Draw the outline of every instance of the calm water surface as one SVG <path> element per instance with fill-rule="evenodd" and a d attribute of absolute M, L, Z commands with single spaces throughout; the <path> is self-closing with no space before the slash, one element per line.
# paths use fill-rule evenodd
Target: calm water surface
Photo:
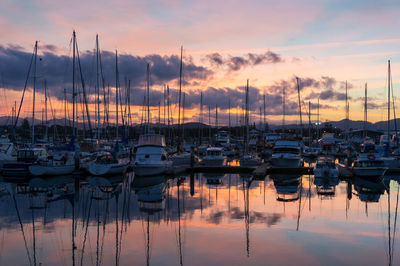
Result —
<path fill-rule="evenodd" d="M 126 176 L 107 178 L 87 178 L 78 182 L 70 177 L 32 180 L 29 184 L 0 183 L 0 265 L 208 265 L 371 265 L 400 264 L 400 246 L 396 230 L 399 189 L 397 178 L 386 178 L 380 184 L 357 179 L 351 181 L 327 180 L 314 180 L 314 176 L 296 176 L 283 174 L 267 177 L 263 180 L 255 180 L 250 176 L 235 174 L 195 174 L 169 179 L 162 176 L 139 178 L 127 173 Z"/>

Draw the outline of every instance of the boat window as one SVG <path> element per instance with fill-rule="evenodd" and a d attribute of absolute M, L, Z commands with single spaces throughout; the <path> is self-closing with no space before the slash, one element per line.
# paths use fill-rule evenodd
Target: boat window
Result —
<path fill-rule="evenodd" d="M 145 158 L 150 158 L 150 156 L 151 155 L 147 154 L 146 153 Z"/>

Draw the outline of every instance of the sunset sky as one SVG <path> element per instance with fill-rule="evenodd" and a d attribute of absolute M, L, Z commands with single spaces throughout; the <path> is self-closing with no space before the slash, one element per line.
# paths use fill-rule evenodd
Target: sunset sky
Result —
<path fill-rule="evenodd" d="M 96 69 L 94 49 L 96 33 L 99 37 L 105 82 L 110 85 L 112 94 L 115 86 L 115 49 L 119 54 L 120 82 L 123 94 L 126 87 L 125 79 L 131 81 L 132 112 L 136 121 L 140 122 L 146 77 L 146 64 L 151 63 L 152 92 L 151 97 L 152 119 L 157 119 L 158 111 L 156 107 L 162 98 L 164 85 L 169 85 L 172 91 L 171 102 L 176 103 L 176 90 L 178 86 L 180 45 L 184 46 L 183 90 L 186 94 L 185 121 L 199 121 L 200 90 L 204 95 L 203 104 L 214 109 L 218 104 L 219 124 L 227 123 L 229 98 L 231 103 L 232 123 L 236 122 L 234 113 L 240 112 L 244 102 L 244 87 L 248 78 L 250 83 L 250 108 L 255 122 L 265 94 L 267 103 L 266 113 L 268 123 L 279 124 L 282 119 L 282 93 L 284 87 L 287 93 L 286 108 L 288 114 L 286 121 L 298 121 L 296 75 L 301 81 L 301 94 L 304 112 L 308 111 L 308 100 L 312 105 L 313 121 L 316 117 L 317 98 L 320 98 L 321 120 L 340 120 L 345 117 L 344 84 L 348 82 L 350 105 L 350 119 L 363 120 L 364 85 L 368 83 L 368 121 L 374 122 L 386 119 L 387 83 L 387 61 L 391 60 L 395 101 L 399 98 L 400 58 L 400 19 L 400 1 L 306 1 L 179 1 L 173 0 L 157 1 L 153 0 L 141 1 L 116 0 L 112 1 L 44 1 L 3 0 L 0 6 L 0 74 L 1 115 L 10 115 L 13 102 L 19 104 L 35 40 L 39 40 L 38 81 L 37 109 L 39 118 L 43 107 L 43 81 L 47 79 L 53 109 L 58 118 L 63 117 L 62 105 L 63 89 L 67 89 L 68 100 L 72 102 L 71 79 L 71 31 L 76 30 L 84 77 L 88 91 L 93 101 Z M 32 93 L 30 89 L 26 95 L 21 113 L 22 117 L 32 116 Z M 92 101 L 90 109 L 94 121 L 94 106 Z M 178 114 L 174 108 L 174 118 Z"/>

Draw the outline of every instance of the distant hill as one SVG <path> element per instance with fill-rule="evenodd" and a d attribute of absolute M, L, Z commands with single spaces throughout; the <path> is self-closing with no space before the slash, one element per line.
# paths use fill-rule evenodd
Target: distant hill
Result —
<path fill-rule="evenodd" d="M 380 121 L 375 123 L 367 122 L 367 128 L 373 130 L 380 130 L 384 131 L 387 130 L 387 121 Z M 364 122 L 360 120 L 354 121 L 349 119 L 348 123 L 348 127 L 352 130 L 363 129 Z M 346 129 L 346 119 L 338 121 L 332 121 L 322 122 L 322 124 L 328 123 L 334 127 L 339 128 L 342 130 Z M 184 127 L 188 129 L 193 128 L 206 128 L 209 126 L 207 124 L 196 122 L 189 122 L 184 124 Z M 0 116 L 0 125 L 10 125 L 12 120 L 11 116 Z M 65 122 L 64 119 L 52 119 L 48 121 L 48 125 L 50 126 L 55 124 L 63 126 Z M 393 118 L 390 122 L 390 129 L 395 131 L 395 122 Z M 299 124 L 288 124 L 284 126 L 287 128 L 297 128 Z M 270 124 L 270 129 L 276 129 L 282 126 L 279 124 Z M 153 123 L 152 122 L 151 127 L 162 127 L 167 126 L 163 124 Z M 35 119 L 35 125 L 41 125 L 42 121 L 39 119 Z M 400 117 L 396 121 L 398 130 L 400 128 Z M 78 128 L 83 128 L 83 123 L 80 122 L 76 124 Z M 24 118 L 20 118 L 18 121 L 18 126 L 20 126 Z M 308 127 L 308 121 L 304 121 L 303 127 Z M 26 118 L 31 125 L 32 118 Z M 172 124 L 171 127 L 175 128 L 179 125 L 176 124 Z M 73 121 L 67 121 L 67 125 L 71 125 Z M 142 126 L 139 124 L 134 124 L 134 126 Z M 92 125 L 94 128 L 94 124 L 92 121 Z M 114 126 L 113 124 L 110 125 Z"/>

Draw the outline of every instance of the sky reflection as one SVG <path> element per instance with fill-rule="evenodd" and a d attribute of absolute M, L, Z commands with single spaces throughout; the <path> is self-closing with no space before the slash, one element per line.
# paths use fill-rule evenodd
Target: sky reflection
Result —
<path fill-rule="evenodd" d="M 209 174 L 197 174 L 171 179 L 161 176 L 139 179 L 129 175 L 108 179 L 88 178 L 79 183 L 72 178 L 45 180 L 36 179 L 27 184 L 17 184 L 2 182 L 0 186 L 0 265 L 129 265 L 133 264 L 148 265 L 214 265 L 273 264 L 332 265 L 345 264 L 367 265 L 388 264 L 390 256 L 394 265 L 399 262 L 397 243 L 398 237 L 394 229 L 398 200 L 398 183 L 395 178 L 386 178 L 382 185 L 362 180 L 345 181 L 333 180 L 314 180 L 314 176 L 295 176 L 281 175 L 269 176 L 262 180 L 254 180 L 251 176 L 232 174 L 219 175 Z M 386 190 L 390 183 L 390 202 Z"/>

